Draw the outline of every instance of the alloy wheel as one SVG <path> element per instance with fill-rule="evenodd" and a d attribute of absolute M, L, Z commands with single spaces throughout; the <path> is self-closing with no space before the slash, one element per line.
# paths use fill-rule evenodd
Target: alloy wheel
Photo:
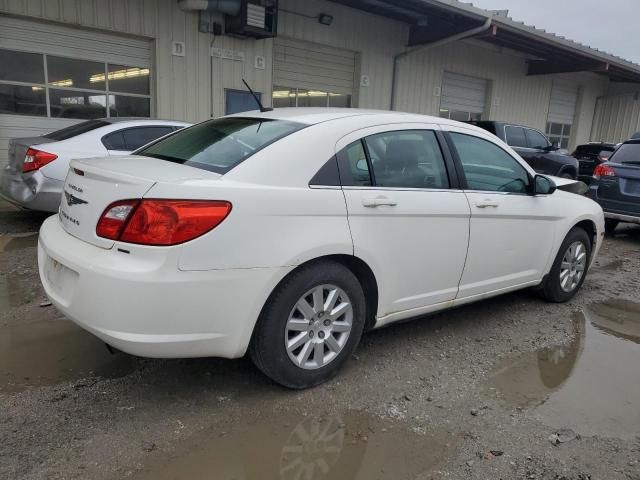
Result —
<path fill-rule="evenodd" d="M 351 332 L 353 321 L 353 310 L 352 303 L 347 294 L 339 287 L 329 284 L 324 284 L 313 288 L 300 297 L 289 315 L 285 328 L 285 347 L 290 360 L 298 367 L 309 370 L 315 370 L 323 367 L 335 359 L 344 348 Z"/>
<path fill-rule="evenodd" d="M 577 288 L 585 272 L 587 265 L 587 250 L 582 241 L 576 241 L 569 246 L 563 257 L 560 270 L 560 285 L 563 291 L 567 292 L 571 292 Z"/>

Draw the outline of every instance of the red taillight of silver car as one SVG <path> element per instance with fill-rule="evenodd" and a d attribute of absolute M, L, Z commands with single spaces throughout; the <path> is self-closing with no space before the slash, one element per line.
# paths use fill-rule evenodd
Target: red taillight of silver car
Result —
<path fill-rule="evenodd" d="M 230 213 L 232 206 L 230 202 L 222 201 L 147 199 L 134 199 L 114 202 L 107 207 L 99 219 L 96 229 L 97 235 L 104 238 L 137 244 L 155 246 L 168 246 L 180 244 L 194 239 L 208 232 L 218 226 Z"/>
<path fill-rule="evenodd" d="M 593 173 L 593 178 L 598 180 L 602 177 L 615 177 L 616 175 L 614 168 L 604 163 L 599 165 L 595 169 Z"/>
<path fill-rule="evenodd" d="M 58 158 L 55 154 L 39 150 L 33 148 L 29 148 L 26 153 L 22 166 L 22 172 L 25 173 L 31 172 L 39 169 Z"/>

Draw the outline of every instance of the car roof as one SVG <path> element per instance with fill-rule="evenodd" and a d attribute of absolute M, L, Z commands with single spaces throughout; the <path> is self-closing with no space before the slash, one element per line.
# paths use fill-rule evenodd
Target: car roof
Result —
<path fill-rule="evenodd" d="M 107 117 L 96 119 L 98 120 L 113 124 L 119 123 L 130 122 L 146 122 L 153 123 L 162 122 L 178 124 L 185 125 L 190 125 L 190 123 L 188 122 L 176 120 L 159 119 L 144 117 L 114 117 L 106 118 Z"/>
<path fill-rule="evenodd" d="M 261 118 L 275 120 L 284 120 L 311 125 L 352 117 L 369 117 L 371 124 L 382 123 L 429 123 L 441 125 L 462 126 L 484 132 L 485 131 L 475 126 L 440 117 L 404 112 L 354 108 L 292 107 L 278 108 L 266 112 L 254 111 L 244 112 L 227 116 L 226 118 Z"/>

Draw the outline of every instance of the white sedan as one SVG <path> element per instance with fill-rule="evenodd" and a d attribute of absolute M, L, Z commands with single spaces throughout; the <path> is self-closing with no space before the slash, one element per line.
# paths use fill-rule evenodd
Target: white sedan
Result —
<path fill-rule="evenodd" d="M 51 301 L 72 320 L 119 350 L 146 357 L 242 357 L 248 350 L 257 367 L 278 383 L 293 388 L 305 388 L 326 381 L 347 361 L 359 343 L 362 331 L 519 289 L 536 286 L 548 301 L 564 302 L 576 295 L 603 240 L 604 214 L 595 201 L 568 191 L 573 181 L 537 175 L 512 149 L 482 129 L 444 119 L 403 113 L 323 109 L 280 109 L 264 113 L 254 112 L 207 121 L 169 136 L 127 157 L 72 161 L 59 214 L 48 219 L 41 228 L 38 252 L 41 281 Z"/>
<path fill-rule="evenodd" d="M 0 176 L 0 194 L 12 203 L 23 208 L 51 212 L 58 212 L 65 178 L 71 159 L 83 158 L 126 155 L 150 142 L 192 124 L 183 122 L 140 118 L 116 117 L 85 121 L 42 136 L 11 139 L 9 143 L 9 162 Z"/>

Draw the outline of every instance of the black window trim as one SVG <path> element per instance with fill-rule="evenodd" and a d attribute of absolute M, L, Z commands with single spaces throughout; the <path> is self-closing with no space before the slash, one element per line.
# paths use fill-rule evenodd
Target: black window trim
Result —
<path fill-rule="evenodd" d="M 531 196 L 534 183 L 534 179 L 528 169 L 523 166 L 513 155 L 499 145 L 484 138 L 470 133 L 455 131 L 443 131 L 443 133 L 455 163 L 460 182 L 460 188 L 466 192 L 471 193 L 481 193 L 503 195 Z M 513 192 L 504 192 L 489 190 L 473 190 L 469 188 L 464 171 L 461 159 L 460 158 L 451 135 L 453 133 L 465 135 L 485 141 L 494 145 L 503 151 L 524 169 L 529 179 L 529 190 L 526 194 Z"/>
<path fill-rule="evenodd" d="M 369 134 L 345 145 L 341 150 L 359 141 L 363 146 L 367 163 L 371 186 L 344 185 L 342 181 L 342 175 L 340 178 L 341 188 L 351 190 L 365 190 L 406 191 L 418 191 L 441 192 L 462 191 L 462 185 L 459 169 L 456 164 L 446 138 L 441 130 L 430 128 L 403 128 L 399 129 L 389 130 Z M 369 150 L 365 139 L 370 136 L 386 133 L 399 132 L 409 132 L 411 131 L 428 131 L 434 133 L 443 158 L 446 173 L 449 185 L 447 188 L 422 188 L 400 187 L 380 186 L 376 184 L 375 177 Z M 338 160 L 338 171 L 340 176 L 340 160 L 339 151 L 335 155 Z"/>
<path fill-rule="evenodd" d="M 106 138 L 116 133 L 120 133 L 122 134 L 127 131 L 145 128 L 168 128 L 172 130 L 165 135 L 161 136 L 151 142 L 154 143 L 160 139 L 172 134 L 176 132 L 175 125 L 151 124 L 148 125 L 141 125 L 126 127 L 120 129 L 114 130 L 106 134 L 101 137 L 101 142 L 105 148 L 109 151 L 129 151 L 133 152 L 142 148 L 150 144 L 145 144 L 137 149 L 129 150 L 121 150 L 110 148 L 106 142 Z"/>

